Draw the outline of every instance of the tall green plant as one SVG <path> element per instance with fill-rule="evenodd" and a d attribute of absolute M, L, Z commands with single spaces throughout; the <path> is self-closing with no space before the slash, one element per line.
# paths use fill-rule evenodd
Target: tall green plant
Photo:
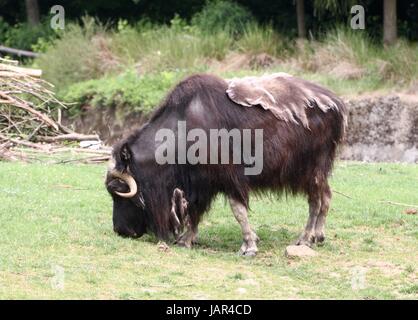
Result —
<path fill-rule="evenodd" d="M 219 0 L 208 1 L 206 5 L 201 12 L 197 13 L 192 19 L 192 24 L 198 26 L 203 33 L 211 33 L 219 31 L 224 31 L 226 30 L 230 32 L 234 35 L 241 35 L 244 31 L 247 24 L 254 22 L 254 18 L 249 10 L 242 6 L 234 2 Z"/>

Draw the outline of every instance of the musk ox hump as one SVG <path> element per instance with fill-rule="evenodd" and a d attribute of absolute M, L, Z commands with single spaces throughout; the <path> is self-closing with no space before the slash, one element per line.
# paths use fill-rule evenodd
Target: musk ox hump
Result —
<path fill-rule="evenodd" d="M 338 110 L 338 104 L 343 103 L 332 92 L 326 89 L 312 83 L 285 73 L 276 73 L 257 77 L 252 77 L 236 78 L 228 80 L 228 86 L 226 93 L 231 100 L 240 105 L 248 107 L 259 106 L 273 113 L 275 117 L 286 122 L 301 123 L 304 127 L 309 128 L 309 124 L 306 112 L 307 107 L 313 108 L 317 107 L 325 113 L 330 109 L 334 109 Z"/>

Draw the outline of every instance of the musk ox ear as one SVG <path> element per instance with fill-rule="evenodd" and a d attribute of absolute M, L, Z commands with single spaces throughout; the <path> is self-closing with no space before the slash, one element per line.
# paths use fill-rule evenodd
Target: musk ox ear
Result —
<path fill-rule="evenodd" d="M 114 149 L 113 154 L 115 161 L 115 169 L 120 172 L 125 172 L 132 158 L 132 153 L 127 143 L 124 143 Z"/>
<path fill-rule="evenodd" d="M 183 230 L 186 219 L 187 213 L 188 201 L 186 200 L 184 191 L 178 188 L 175 188 L 172 196 L 171 203 L 172 205 L 170 215 L 170 220 L 173 226 L 175 237 Z"/>

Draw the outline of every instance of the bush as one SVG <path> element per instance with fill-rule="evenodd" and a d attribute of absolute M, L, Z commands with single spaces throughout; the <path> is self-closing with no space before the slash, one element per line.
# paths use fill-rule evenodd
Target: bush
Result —
<path fill-rule="evenodd" d="M 203 10 L 192 17 L 192 24 L 198 27 L 203 33 L 210 34 L 222 31 L 227 31 L 236 36 L 241 35 L 244 31 L 247 24 L 254 22 L 254 18 L 249 10 L 242 6 L 234 2 L 217 0 L 213 1 L 209 1 L 203 9 Z"/>
<path fill-rule="evenodd" d="M 122 109 L 127 113 L 134 111 L 147 114 L 153 110 L 161 101 L 168 91 L 184 74 L 177 72 L 164 72 L 140 76 L 133 70 L 129 70 L 119 75 L 111 77 L 109 76 L 95 80 L 91 80 L 75 84 L 71 86 L 65 92 L 62 92 L 62 100 L 71 103 L 75 103 L 69 113 L 76 114 L 80 111 L 80 106 L 87 103 L 95 107 L 113 107 Z"/>
<path fill-rule="evenodd" d="M 7 31 L 10 27 L 8 23 L 0 16 L 0 43 L 5 43 L 6 39 L 6 35 Z"/>
<path fill-rule="evenodd" d="M 7 46 L 19 49 L 26 50 L 33 50 L 33 45 L 35 45 L 41 38 L 46 40 L 53 39 L 57 37 L 57 33 L 50 26 L 48 21 L 45 21 L 36 26 L 31 26 L 27 23 L 19 23 L 11 27 L 4 22 L 0 22 L 0 38 L 3 43 Z"/>
<path fill-rule="evenodd" d="M 83 18 L 83 26 L 73 23 L 67 25 L 60 38 L 55 40 L 53 46 L 48 46 L 45 53 L 35 60 L 35 66 L 43 70 L 45 79 L 56 85 L 58 90 L 76 82 L 91 79 L 95 79 L 106 74 L 109 70 L 109 67 L 117 67 L 113 56 L 107 51 L 107 40 L 105 36 L 105 30 L 103 26 L 97 23 L 92 18 Z"/>
<path fill-rule="evenodd" d="M 242 36 L 237 43 L 238 49 L 243 52 L 251 54 L 255 54 L 266 53 L 273 56 L 282 56 L 286 54 L 286 51 L 290 50 L 290 47 L 288 46 L 289 40 L 285 39 L 281 36 L 270 26 L 260 26 L 256 23 L 252 23 L 247 26 Z"/>

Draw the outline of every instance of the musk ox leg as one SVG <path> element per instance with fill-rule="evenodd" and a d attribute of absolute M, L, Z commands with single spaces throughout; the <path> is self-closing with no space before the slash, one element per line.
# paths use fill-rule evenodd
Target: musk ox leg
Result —
<path fill-rule="evenodd" d="M 311 191 L 308 196 L 309 210 L 309 217 L 305 229 L 300 236 L 295 245 L 306 245 L 310 247 L 315 243 L 315 229 L 318 217 L 320 212 L 321 206 L 321 194 L 317 188 L 315 188 L 315 191 Z"/>
<path fill-rule="evenodd" d="M 326 218 L 329 209 L 330 203 L 332 197 L 332 193 L 330 188 L 328 182 L 326 182 L 321 196 L 321 206 L 319 214 L 316 222 L 315 229 L 315 242 L 318 243 L 323 243 L 325 239 L 325 231 L 324 233 Z"/>
<path fill-rule="evenodd" d="M 242 232 L 244 241 L 239 251 L 241 255 L 246 256 L 255 256 L 258 250 L 256 243 L 259 239 L 255 232 L 251 228 L 248 219 L 247 209 L 245 205 L 238 201 L 232 198 L 229 198 L 230 205 L 234 215 L 241 227 Z"/>

